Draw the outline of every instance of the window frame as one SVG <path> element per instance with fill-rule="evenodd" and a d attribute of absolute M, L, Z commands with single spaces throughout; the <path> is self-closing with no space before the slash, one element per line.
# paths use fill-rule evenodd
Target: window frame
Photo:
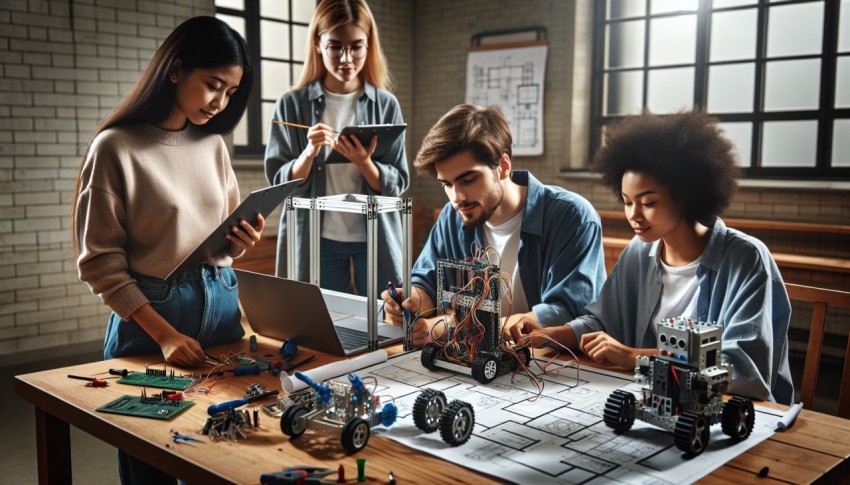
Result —
<path fill-rule="evenodd" d="M 264 132 L 270 128 L 263 116 L 263 102 L 274 102 L 285 93 L 279 93 L 275 99 L 262 99 L 262 61 L 267 60 L 287 63 L 289 67 L 291 84 L 297 82 L 295 76 L 296 66 L 303 66 L 305 62 L 295 60 L 295 42 L 293 26 L 309 28 L 309 23 L 291 20 L 293 16 L 293 1 L 287 2 L 289 20 L 261 16 L 259 0 L 244 0 L 244 11 L 216 5 L 215 14 L 225 15 L 242 18 L 245 23 L 245 34 L 249 57 L 254 69 L 254 83 L 245 114 L 247 125 L 247 133 L 248 141 L 247 145 L 234 145 L 234 152 L 236 156 L 264 156 L 266 145 L 263 141 Z M 278 23 L 287 25 L 289 51 L 287 56 L 283 57 L 266 58 L 261 56 L 261 21 Z"/>
<path fill-rule="evenodd" d="M 730 64 L 740 64 L 741 60 L 709 62 L 709 55 L 712 12 L 728 12 L 757 9 L 756 55 L 751 61 L 755 69 L 752 111 L 737 113 L 710 113 L 722 122 L 749 122 L 752 128 L 749 160 L 740 160 L 746 177 L 784 179 L 797 178 L 837 180 L 850 178 L 850 167 L 831 167 L 834 120 L 850 118 L 850 108 L 835 108 L 836 73 L 838 57 L 850 57 L 850 53 L 838 54 L 840 0 L 824 0 L 823 36 L 820 54 L 766 57 L 768 9 L 773 6 L 815 3 L 821 0 L 792 0 L 777 2 L 758 0 L 756 4 L 712 9 L 713 0 L 698 0 L 696 10 L 696 50 L 694 63 L 658 66 L 649 66 L 650 23 L 652 19 L 679 16 L 680 12 L 650 14 L 652 0 L 647 0 L 644 15 L 605 20 L 611 1 L 595 2 L 593 16 L 593 52 L 592 59 L 590 160 L 601 144 L 604 126 L 624 116 L 603 114 L 605 103 L 605 75 L 611 72 L 642 71 L 641 107 L 646 108 L 648 100 L 648 79 L 650 71 L 685 66 L 694 68 L 694 85 L 692 106 L 707 107 L 709 67 Z M 764 81 L 768 61 L 817 59 L 821 61 L 818 105 L 818 109 L 802 110 L 766 111 L 762 108 L 765 94 Z M 817 134 L 815 144 L 815 167 L 760 166 L 764 122 L 810 120 L 817 122 Z M 633 68 L 606 68 L 607 44 L 607 26 L 637 19 L 644 22 L 643 64 Z"/>

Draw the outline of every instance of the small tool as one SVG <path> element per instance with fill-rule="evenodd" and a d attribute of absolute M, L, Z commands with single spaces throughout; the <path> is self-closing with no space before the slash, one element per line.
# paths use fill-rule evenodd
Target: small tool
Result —
<path fill-rule="evenodd" d="M 411 313 L 410 310 L 406 309 L 402 306 L 402 299 L 396 288 L 392 283 L 393 282 L 388 282 L 387 289 L 392 299 L 402 308 L 403 312 L 403 316 L 405 320 L 410 321 L 411 317 Z"/>
<path fill-rule="evenodd" d="M 282 345 L 279 351 L 283 358 L 289 360 L 293 358 L 297 355 L 298 351 L 297 344 L 289 338 L 287 338 Z"/>
<path fill-rule="evenodd" d="M 249 403 L 265 399 L 269 397 L 277 395 L 280 392 L 276 390 L 272 390 L 261 394 L 242 399 L 238 399 L 224 402 L 219 404 L 212 405 L 208 407 L 208 415 L 213 416 L 221 412 L 236 408 Z"/>
<path fill-rule="evenodd" d="M 304 484 L 324 484 L 335 483 L 335 482 L 323 479 L 336 471 L 327 468 L 310 466 L 295 466 L 287 468 L 280 472 L 267 473 L 260 475 L 260 483 L 263 485 Z"/>
<path fill-rule="evenodd" d="M 89 382 L 85 386 L 92 387 L 107 387 L 108 385 L 107 381 L 100 379 L 91 377 L 72 375 L 68 374 L 67 377 L 69 378 L 87 381 Z"/>
<path fill-rule="evenodd" d="M 203 441 L 199 439 L 190 436 L 182 435 L 176 433 L 172 435 L 172 439 L 175 443 L 186 442 L 199 442 L 203 443 Z"/>
<path fill-rule="evenodd" d="M 227 364 L 223 361 L 206 352 L 204 352 L 205 356 L 210 359 L 220 364 L 225 365 Z"/>

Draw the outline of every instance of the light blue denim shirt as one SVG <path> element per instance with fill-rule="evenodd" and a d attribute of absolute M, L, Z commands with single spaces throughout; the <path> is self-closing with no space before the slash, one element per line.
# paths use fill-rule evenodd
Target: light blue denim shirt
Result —
<path fill-rule="evenodd" d="M 601 238 L 601 223 L 598 215 L 586 199 L 559 187 L 543 185 L 528 172 L 514 170 L 511 175 L 513 182 L 528 187 L 521 229 L 518 256 L 518 268 L 528 304 L 542 325 L 549 326 L 561 324 L 583 313 L 582 308 L 596 297 L 605 279 L 604 259 Z M 466 227 L 450 203 L 446 203 L 412 271 L 411 283 L 423 289 L 436 301 L 437 279 L 436 271 L 437 259 L 463 259 L 472 256 L 472 242 L 483 248 L 483 229 Z"/>
<path fill-rule="evenodd" d="M 784 283 L 774 260 L 762 242 L 737 230 L 728 228 L 719 217 L 713 226 L 697 270 L 699 293 L 697 304 L 697 320 L 723 325 L 722 354 L 724 361 L 733 364 L 733 382 L 730 392 L 755 399 L 791 404 L 793 397 L 793 387 L 788 360 L 788 331 L 791 309 Z M 660 301 L 662 281 L 658 252 L 661 242 L 643 243 L 636 236 L 624 250 L 597 299 L 586 308 L 590 314 L 570 322 L 579 340 L 584 333 L 602 330 L 627 346 L 638 348 L 656 348 L 656 342 L 650 329 L 652 315 Z"/>
<path fill-rule="evenodd" d="M 271 184 L 278 184 L 290 180 L 293 165 L 308 143 L 305 129 L 274 124 L 269 119 L 270 129 L 264 164 L 267 181 Z M 378 282 L 384 284 L 390 279 L 395 284 L 401 284 L 402 238 L 400 212 L 387 212 L 378 215 Z M 326 105 L 326 98 L 319 80 L 301 89 L 285 93 L 276 103 L 273 119 L 287 121 L 312 126 L 320 122 Z M 403 134 L 387 151 L 387 155 L 379 160 L 373 160 L 380 173 L 381 191 L 377 192 L 371 189 L 361 175 L 361 194 L 400 197 L 409 188 L 410 176 Z M 356 104 L 356 121 L 357 125 L 374 124 L 404 124 L 399 103 L 395 96 L 366 82 L 363 91 Z M 294 195 L 298 197 L 319 197 L 333 194 L 326 194 L 326 167 L 324 159 L 321 155 L 314 160 L 309 177 Z M 309 234 L 306 229 L 297 231 L 296 253 L 299 260 L 297 274 L 299 280 L 306 281 L 309 276 Z M 276 272 L 278 276 L 286 276 L 286 235 L 285 212 L 282 212 L 279 230 Z M 296 213 L 299 228 L 307 228 L 309 211 L 299 209 Z"/>

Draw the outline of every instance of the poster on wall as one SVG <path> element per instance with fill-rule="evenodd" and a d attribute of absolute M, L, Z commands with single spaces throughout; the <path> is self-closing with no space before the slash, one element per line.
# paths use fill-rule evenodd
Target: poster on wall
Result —
<path fill-rule="evenodd" d="M 512 151 L 514 156 L 531 156 L 543 154 L 543 108 L 545 69 L 548 45 L 543 44 L 533 46 L 509 48 L 492 48 L 470 51 L 467 64 L 467 77 L 466 102 L 484 106 L 499 106 L 510 124 L 513 141 Z"/>

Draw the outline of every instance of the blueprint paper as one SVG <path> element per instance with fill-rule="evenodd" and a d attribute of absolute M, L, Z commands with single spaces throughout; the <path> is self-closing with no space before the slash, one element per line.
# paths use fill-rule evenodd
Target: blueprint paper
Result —
<path fill-rule="evenodd" d="M 755 425 L 751 437 L 737 444 L 721 432 L 719 423 L 712 427 L 708 450 L 696 457 L 687 460 L 674 444 L 672 434 L 638 420 L 628 432 L 618 435 L 604 424 L 601 416 L 609 393 L 618 388 L 635 391 L 640 388 L 629 376 L 596 369 L 582 367 L 577 378 L 572 362 L 556 376 L 543 376 L 544 390 L 538 395 L 537 389 L 524 374 L 504 375 L 487 385 L 481 385 L 470 376 L 443 370 L 433 372 L 423 368 L 419 360 L 419 351 L 392 357 L 386 362 L 359 371 L 360 378 L 373 377 L 377 380 L 376 394 L 384 401 L 393 397 L 398 408 L 400 418 L 388 429 L 380 427 L 373 429 L 373 434 L 386 436 L 402 444 L 480 472 L 517 483 L 635 483 L 674 484 L 694 482 L 773 434 L 776 420 L 782 412 L 756 406 Z M 443 391 L 448 401 L 459 399 L 470 403 L 474 409 L 476 422 L 473 434 L 466 444 L 453 448 L 443 442 L 437 432 L 425 434 L 413 425 L 412 408 L 419 391 L 425 387 Z"/>
<path fill-rule="evenodd" d="M 512 155 L 541 155 L 543 151 L 543 107 L 547 45 L 540 46 L 474 51 L 469 53 L 467 64 L 467 77 L 466 102 L 483 106 L 497 106 L 501 109 L 509 124 L 512 136 Z"/>

